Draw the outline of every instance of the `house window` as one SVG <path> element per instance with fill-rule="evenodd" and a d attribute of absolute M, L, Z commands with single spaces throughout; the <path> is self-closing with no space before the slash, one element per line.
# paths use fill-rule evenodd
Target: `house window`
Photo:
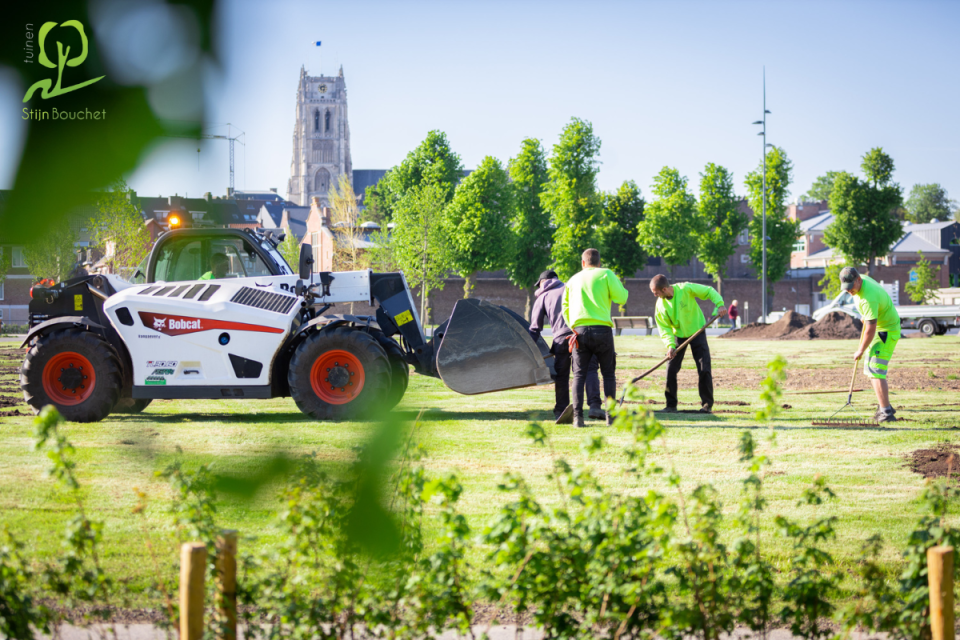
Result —
<path fill-rule="evenodd" d="M 331 112 L 328 108 L 325 112 L 325 119 L 324 132 L 326 133 L 330 131 L 331 121 Z"/>
<path fill-rule="evenodd" d="M 26 268 L 27 266 L 24 258 L 23 251 L 23 247 L 12 247 L 11 267 L 16 268 Z"/>
<path fill-rule="evenodd" d="M 806 236 L 800 236 L 795 243 L 793 247 L 792 251 L 797 252 L 802 252 L 806 251 Z"/>
<path fill-rule="evenodd" d="M 738 236 L 738 244 L 742 246 L 749 244 L 749 233 L 745 228 Z"/>
<path fill-rule="evenodd" d="M 314 119 L 315 131 L 320 131 L 320 127 L 319 112 L 318 110 L 315 110 L 314 115 Z"/>
<path fill-rule="evenodd" d="M 4 300 L 4 283 L 0 281 L 0 300 Z M 0 316 L 1 319 L 3 317 L 1 316 Z"/>

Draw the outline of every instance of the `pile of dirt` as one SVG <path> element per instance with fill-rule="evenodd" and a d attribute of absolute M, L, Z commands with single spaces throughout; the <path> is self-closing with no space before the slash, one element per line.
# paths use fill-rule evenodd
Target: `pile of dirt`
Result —
<path fill-rule="evenodd" d="M 926 478 L 951 477 L 960 477 L 960 452 L 957 447 L 949 443 L 940 443 L 933 449 L 920 449 L 910 453 L 909 465 L 910 469 Z"/>
<path fill-rule="evenodd" d="M 861 336 L 862 322 L 847 314 L 837 311 L 833 311 L 828 313 L 818 321 L 780 338 L 786 340 L 836 339 L 857 339 Z"/>
<path fill-rule="evenodd" d="M 772 324 L 751 323 L 721 336 L 721 338 L 742 339 L 780 339 L 814 323 L 813 319 L 808 316 L 791 311 L 787 311 L 782 317 Z"/>

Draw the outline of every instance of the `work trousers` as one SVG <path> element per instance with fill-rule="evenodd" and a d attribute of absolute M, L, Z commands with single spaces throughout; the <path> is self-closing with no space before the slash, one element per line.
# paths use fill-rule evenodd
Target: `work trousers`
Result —
<path fill-rule="evenodd" d="M 583 410 L 583 399 L 590 361 L 596 358 L 600 372 L 603 377 L 603 396 L 609 398 L 616 396 L 616 380 L 615 376 L 616 360 L 613 331 L 612 327 L 591 325 L 577 328 L 577 347 L 572 354 L 573 378 L 573 397 L 572 401 L 575 416 L 582 416 Z"/>
<path fill-rule="evenodd" d="M 570 392 L 569 388 L 572 359 L 568 343 L 568 337 L 564 337 L 554 341 L 551 347 L 551 352 L 554 356 L 554 367 L 556 372 L 555 387 L 555 404 L 554 413 L 558 416 L 570 403 Z M 585 385 L 587 398 L 587 402 L 591 409 L 598 409 L 602 407 L 598 370 L 599 366 L 597 358 L 593 356 L 588 365 Z"/>
<path fill-rule="evenodd" d="M 677 378 L 687 348 L 691 349 L 699 377 L 698 389 L 702 405 L 712 407 L 714 401 L 713 392 L 713 384 L 711 364 L 711 357 L 706 335 L 704 331 L 690 342 L 689 346 L 677 351 L 675 357 L 668 362 L 666 389 L 665 394 L 667 407 L 676 408 L 678 403 L 677 396 L 678 383 Z M 678 345 L 684 342 L 687 338 L 676 337 Z"/>

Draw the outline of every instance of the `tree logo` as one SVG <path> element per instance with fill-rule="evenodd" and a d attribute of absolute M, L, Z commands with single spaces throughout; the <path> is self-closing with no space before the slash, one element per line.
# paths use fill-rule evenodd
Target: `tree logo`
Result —
<path fill-rule="evenodd" d="M 50 59 L 45 48 L 45 40 L 50 30 L 57 26 L 56 22 L 45 22 L 39 32 L 39 44 L 40 48 L 39 59 L 40 64 L 52 69 L 57 69 L 57 83 L 51 87 L 53 81 L 48 78 L 37 81 L 26 92 L 23 100 L 24 104 L 31 98 L 37 89 L 42 89 L 40 98 L 47 99 L 85 87 L 104 78 L 103 76 L 64 88 L 62 84 L 62 77 L 65 66 L 76 67 L 83 63 L 88 54 L 88 41 L 82 24 L 76 20 L 65 21 L 59 26 L 76 28 L 80 36 L 82 47 L 80 55 L 71 59 L 69 45 L 65 47 L 62 42 L 56 40 L 58 61 L 55 65 Z"/>

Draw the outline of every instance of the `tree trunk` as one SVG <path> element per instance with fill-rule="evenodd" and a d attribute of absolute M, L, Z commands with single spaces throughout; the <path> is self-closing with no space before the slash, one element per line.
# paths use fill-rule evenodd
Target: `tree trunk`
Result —
<path fill-rule="evenodd" d="M 873 271 L 875 266 L 875 262 L 876 254 L 872 252 L 868 260 L 867 269 L 867 275 L 871 277 L 873 276 Z"/>
<path fill-rule="evenodd" d="M 525 310 L 524 317 L 532 322 L 532 307 L 535 299 L 535 295 L 536 287 L 529 287 L 525 289 L 526 297 Z"/>
<path fill-rule="evenodd" d="M 722 276 L 718 274 L 718 275 L 715 276 L 716 287 L 718 292 L 721 296 L 722 298 Z"/>
<path fill-rule="evenodd" d="M 465 276 L 464 291 L 464 299 L 472 297 L 472 293 L 475 285 L 475 273 L 470 273 Z"/>

